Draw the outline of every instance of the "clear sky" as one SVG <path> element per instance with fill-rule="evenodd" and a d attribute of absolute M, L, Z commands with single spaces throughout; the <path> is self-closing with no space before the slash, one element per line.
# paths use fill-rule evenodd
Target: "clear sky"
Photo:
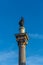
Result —
<path fill-rule="evenodd" d="M 24 18 L 25 23 L 26 31 L 28 34 L 30 38 L 28 42 L 28 45 L 26 47 L 26 61 L 27 65 L 43 65 L 43 0 L 0 0 L 0 65 L 18 65 L 18 47 L 14 34 L 19 32 L 19 27 L 18 23 L 22 15 Z"/>

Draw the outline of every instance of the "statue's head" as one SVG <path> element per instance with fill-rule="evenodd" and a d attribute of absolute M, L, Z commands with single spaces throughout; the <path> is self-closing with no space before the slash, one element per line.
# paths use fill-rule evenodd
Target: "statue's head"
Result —
<path fill-rule="evenodd" d="M 23 16 L 19 22 L 19 24 L 20 26 L 24 26 L 24 19 Z"/>

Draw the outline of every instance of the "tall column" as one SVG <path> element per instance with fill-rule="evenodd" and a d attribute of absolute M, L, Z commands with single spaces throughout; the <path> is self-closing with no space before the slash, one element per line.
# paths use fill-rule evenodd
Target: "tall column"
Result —
<path fill-rule="evenodd" d="M 28 36 L 25 32 L 24 21 L 22 18 L 19 23 L 19 34 L 16 34 L 16 41 L 18 42 L 19 52 L 19 65 L 26 65 L 26 46 L 27 44 Z"/>
<path fill-rule="evenodd" d="M 26 46 L 24 45 L 20 45 L 19 48 L 19 65 L 26 65 L 26 51 L 25 53 L 26 49 L 25 51 Z"/>

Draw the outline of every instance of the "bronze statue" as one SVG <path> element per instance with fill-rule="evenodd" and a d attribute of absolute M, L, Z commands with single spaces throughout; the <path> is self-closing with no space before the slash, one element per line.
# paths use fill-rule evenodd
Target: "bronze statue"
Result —
<path fill-rule="evenodd" d="M 24 19 L 23 16 L 19 22 L 19 24 L 20 26 L 24 26 Z"/>

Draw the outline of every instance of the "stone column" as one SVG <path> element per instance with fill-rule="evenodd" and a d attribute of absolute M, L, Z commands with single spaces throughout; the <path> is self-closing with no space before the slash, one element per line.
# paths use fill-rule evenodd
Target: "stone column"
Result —
<path fill-rule="evenodd" d="M 26 65 L 26 46 L 24 45 L 19 45 L 19 65 Z"/>
<path fill-rule="evenodd" d="M 19 50 L 19 58 L 18 56 L 19 60 L 19 65 L 26 65 L 26 47 L 28 39 L 28 36 L 26 32 L 25 33 L 24 21 L 22 18 L 19 23 L 19 33 L 14 36 L 16 36 L 16 40 L 18 44 Z"/>

